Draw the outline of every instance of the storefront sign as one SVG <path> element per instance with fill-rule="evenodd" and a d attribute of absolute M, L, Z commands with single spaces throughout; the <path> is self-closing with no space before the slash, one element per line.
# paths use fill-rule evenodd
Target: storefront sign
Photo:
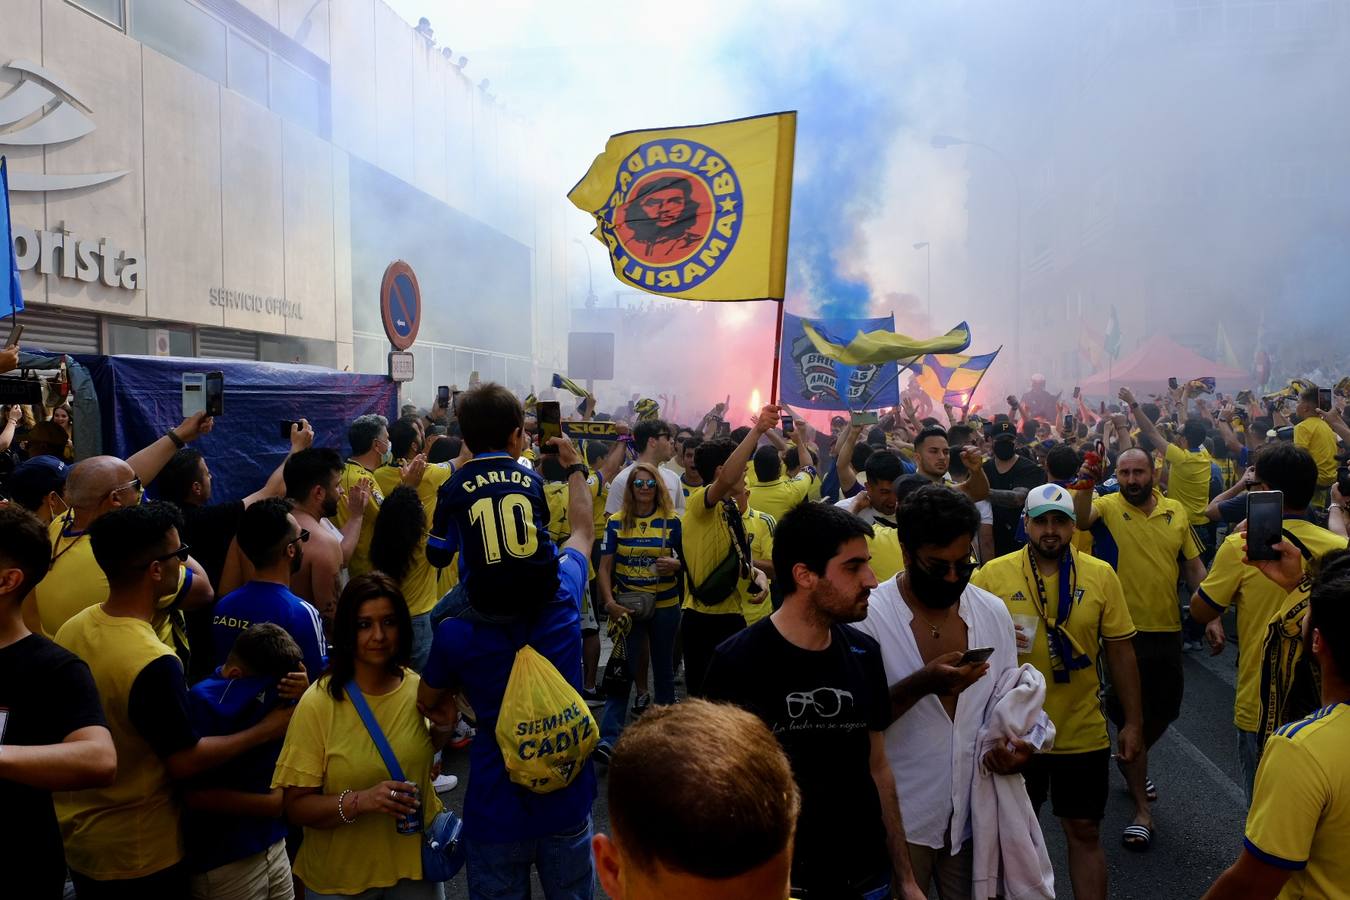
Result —
<path fill-rule="evenodd" d="M 209 292 L 209 301 L 211 306 L 245 311 L 257 314 L 298 320 L 303 318 L 301 303 L 289 301 L 284 298 L 260 295 L 255 293 L 231 290 L 223 287 L 212 287 Z"/>
<path fill-rule="evenodd" d="M 142 287 L 142 254 L 138 251 L 119 248 L 106 237 L 83 239 L 73 232 L 41 231 L 16 225 L 13 229 L 13 241 L 18 270 L 36 269 L 41 274 L 91 283 L 100 282 L 109 287 L 136 290 Z"/>

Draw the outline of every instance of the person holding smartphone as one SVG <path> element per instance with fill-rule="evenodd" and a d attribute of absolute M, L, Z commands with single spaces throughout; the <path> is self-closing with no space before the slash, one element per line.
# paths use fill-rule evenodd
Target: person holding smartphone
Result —
<path fill-rule="evenodd" d="M 973 878 L 971 772 L 978 755 L 978 738 L 990 698 L 1005 673 L 1018 667 L 1012 620 L 1001 598 L 968 583 L 974 567 L 971 559 L 980 519 L 973 503 L 965 496 L 937 485 L 923 485 L 905 498 L 897 512 L 904 571 L 871 591 L 867 617 L 854 626 L 878 641 L 891 694 L 891 723 L 885 732 L 886 755 L 897 786 L 916 883 L 925 894 L 934 880 L 944 900 L 972 897 Z M 991 749 L 987 762 L 991 770 L 1006 775 L 1021 768 L 1030 757 L 1029 744 Z"/>
<path fill-rule="evenodd" d="M 1338 438 L 1332 429 L 1319 413 L 1328 412 L 1319 408 L 1319 388 L 1309 387 L 1300 394 L 1296 410 L 1297 423 L 1294 428 L 1294 444 L 1307 450 L 1313 457 L 1318 469 L 1317 490 L 1312 500 L 1313 505 L 1320 510 L 1328 505 L 1330 488 L 1336 481 L 1337 460 L 1336 456 L 1340 448 Z"/>

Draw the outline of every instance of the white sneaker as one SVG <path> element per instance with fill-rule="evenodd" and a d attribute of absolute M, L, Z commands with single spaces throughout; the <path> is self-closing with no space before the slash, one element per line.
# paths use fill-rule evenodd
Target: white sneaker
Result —
<path fill-rule="evenodd" d="M 458 777 L 452 774 L 443 774 L 436 777 L 433 782 L 433 787 L 436 793 L 442 793 L 454 790 L 458 785 L 459 781 Z"/>

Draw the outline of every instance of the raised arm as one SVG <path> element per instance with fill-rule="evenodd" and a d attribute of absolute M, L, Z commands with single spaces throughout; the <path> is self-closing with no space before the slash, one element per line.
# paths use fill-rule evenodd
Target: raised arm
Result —
<path fill-rule="evenodd" d="M 716 479 L 707 489 L 705 493 L 706 503 L 710 506 L 718 502 L 737 489 L 744 475 L 745 469 L 755 450 L 761 437 L 776 426 L 778 421 L 779 407 L 771 404 L 762 408 L 751 430 L 736 448 L 724 464 Z"/>
<path fill-rule="evenodd" d="M 284 466 L 291 456 L 311 446 L 315 434 L 307 420 L 302 418 L 299 422 L 291 424 L 290 450 L 261 489 L 245 497 L 243 501 L 246 507 L 261 499 L 285 496 Z"/>
<path fill-rule="evenodd" d="M 1152 421 L 1144 414 L 1130 389 L 1122 386 L 1118 395 L 1131 411 L 1143 437 L 1147 439 L 1155 449 L 1165 450 L 1169 442 L 1165 439 Z"/>
<path fill-rule="evenodd" d="M 126 459 L 142 483 L 148 485 L 155 479 L 180 446 L 210 432 L 213 427 L 213 419 L 199 412 L 187 418 L 170 432 L 178 438 L 177 443 L 168 433 Z"/>

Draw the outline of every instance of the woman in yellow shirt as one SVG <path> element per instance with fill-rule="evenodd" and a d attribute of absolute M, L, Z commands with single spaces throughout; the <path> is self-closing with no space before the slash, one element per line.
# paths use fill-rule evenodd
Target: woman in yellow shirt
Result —
<path fill-rule="evenodd" d="M 609 517 L 602 541 L 598 579 L 600 595 L 612 621 L 617 622 L 627 616 L 632 622 L 632 631 L 624 638 L 629 660 L 636 665 L 643 644 L 649 652 L 656 704 L 674 703 L 674 647 L 681 616 L 681 522 L 674 514 L 674 505 L 656 465 L 638 461 L 633 465 L 625 490 L 620 511 Z M 601 742 L 596 752 L 602 761 L 606 761 L 627 717 L 627 691 L 623 697 L 608 697 L 601 720 Z M 650 596 L 651 616 L 641 620 L 618 601 L 624 596 Z M 637 711 L 646 707 L 642 695 L 638 695 Z"/>
<path fill-rule="evenodd" d="M 307 900 L 326 900 L 376 890 L 383 900 L 431 900 L 440 896 L 439 884 L 422 881 L 422 831 L 400 832 L 400 818 L 418 815 L 425 828 L 440 810 L 440 801 L 430 786 L 433 755 L 451 731 L 431 730 L 416 705 L 419 676 L 407 667 L 413 637 L 408 609 L 399 588 L 389 577 L 375 571 L 351 580 L 337 602 L 328 672 L 308 689 L 297 705 L 275 770 L 272 787 L 282 787 L 288 820 L 304 827 L 304 838 L 293 871 L 305 883 Z M 356 682 L 401 766 L 413 782 L 394 781 L 347 694 L 346 685 Z"/>

